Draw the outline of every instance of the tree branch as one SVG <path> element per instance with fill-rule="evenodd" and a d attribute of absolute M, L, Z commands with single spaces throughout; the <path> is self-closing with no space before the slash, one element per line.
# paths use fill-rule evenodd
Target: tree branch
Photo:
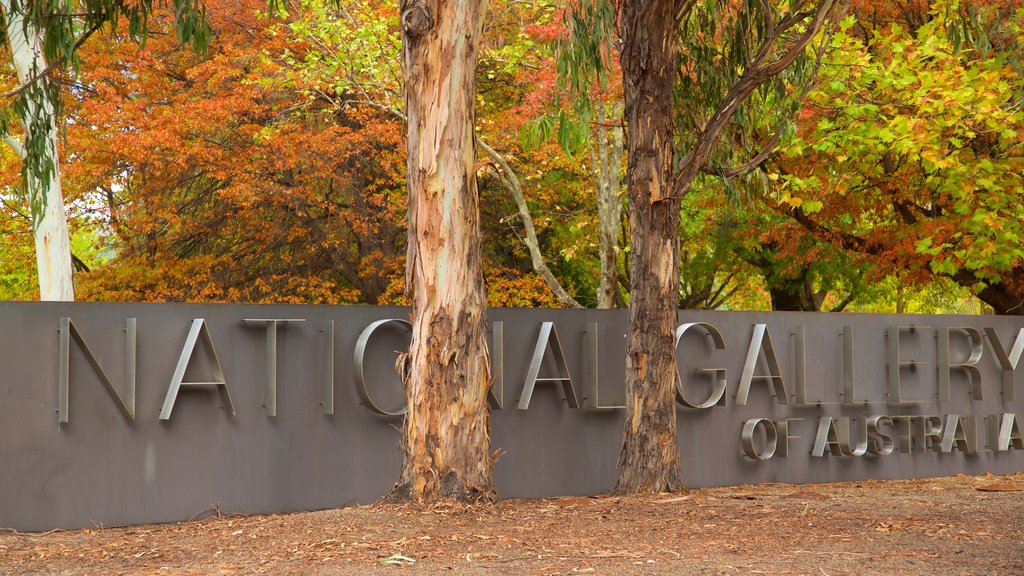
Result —
<path fill-rule="evenodd" d="M 696 144 L 683 159 L 679 170 L 673 179 L 671 193 L 667 198 L 682 198 L 690 188 L 694 179 L 710 154 L 719 135 L 738 108 L 761 84 L 783 71 L 799 57 L 813 39 L 831 13 L 836 4 L 836 0 L 820 0 L 814 13 L 797 14 L 791 21 L 788 16 L 776 29 L 776 36 L 766 37 L 751 66 L 730 90 L 697 138 Z M 782 31 L 806 17 L 812 17 L 802 35 L 776 60 L 767 64 L 762 64 L 771 50 Z"/>
<path fill-rule="evenodd" d="M 500 155 L 483 141 L 477 138 L 477 144 L 497 165 L 504 176 L 501 180 L 512 195 L 516 203 L 521 220 L 522 219 L 526 235 L 524 242 L 529 250 L 534 270 L 541 276 L 547 286 L 554 294 L 561 305 L 568 307 L 579 308 L 583 307 L 574 298 L 567 293 L 548 268 L 541 252 L 532 219 L 521 186 L 515 173 Z"/>
<path fill-rule="evenodd" d="M 22 143 L 8 133 L 4 132 L 2 136 L 3 141 L 10 147 L 21 160 L 25 160 L 27 154 Z"/>
<path fill-rule="evenodd" d="M 53 62 L 48 64 L 46 68 L 27 80 L 24 84 L 9 92 L 3 95 L 3 99 L 9 99 L 17 97 L 31 86 L 40 80 L 46 77 L 54 70 L 65 63 L 66 59 L 63 55 Z M 94 33 L 102 27 L 103 21 L 95 23 L 83 33 L 82 37 L 75 42 L 72 52 L 77 52 L 81 45 Z"/>

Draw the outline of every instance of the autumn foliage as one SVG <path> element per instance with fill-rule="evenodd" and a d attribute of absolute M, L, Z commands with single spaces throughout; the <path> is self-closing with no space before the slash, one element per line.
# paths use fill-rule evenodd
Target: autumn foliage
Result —
<path fill-rule="evenodd" d="M 80 66 L 58 70 L 64 99 L 61 167 L 76 264 L 76 294 L 84 300 L 403 303 L 406 231 L 405 151 L 396 3 L 306 1 L 286 13 L 270 14 L 264 0 L 208 0 L 205 8 L 214 34 L 204 54 L 180 46 L 169 12 L 158 13 L 145 44 L 130 42 L 124 30 L 94 35 L 81 47 Z M 764 167 L 740 178 L 723 178 L 718 167 L 696 178 L 693 196 L 682 205 L 680 306 L 891 310 L 911 292 L 943 295 L 944 307 L 975 293 L 1000 313 L 1019 313 L 1024 292 L 1021 212 L 1024 73 L 1021 8 L 1012 0 L 853 0 L 847 18 L 830 39 L 813 89 Z M 596 305 L 600 267 L 595 173 L 600 166 L 584 138 L 620 126 L 621 77 L 615 41 L 601 43 L 609 72 L 582 94 L 569 91 L 557 67 L 572 8 L 501 1 L 490 6 L 478 66 L 477 135 L 506 158 L 522 185 L 546 262 L 565 289 L 584 305 Z M 521 222 L 500 170 L 481 154 L 477 172 L 489 299 L 493 306 L 553 306 L 557 301 L 531 266 Z M 0 157 L 0 298 L 37 298 L 27 208 L 16 192 L 21 168 L 6 147 Z M 767 122 L 715 154 L 739 162 L 760 149 L 776 125 Z M 622 286 L 628 286 L 627 241 L 619 236 L 618 257 Z M 17 87 L 12 71 L 5 69 L 0 79 L 5 93 Z M 580 115 L 580 97 L 601 105 L 586 112 Z"/>

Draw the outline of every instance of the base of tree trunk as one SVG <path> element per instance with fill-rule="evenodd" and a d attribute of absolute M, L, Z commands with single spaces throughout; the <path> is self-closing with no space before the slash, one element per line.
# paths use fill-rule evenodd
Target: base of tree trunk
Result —
<path fill-rule="evenodd" d="M 472 504 L 497 502 L 496 494 L 493 489 L 484 489 L 464 483 L 456 472 L 450 470 L 443 478 L 439 479 L 439 488 L 438 495 L 429 498 L 419 497 L 414 497 L 413 492 L 414 481 L 398 482 L 382 499 L 383 503 L 396 504 L 412 502 L 434 502 L 449 501 Z"/>

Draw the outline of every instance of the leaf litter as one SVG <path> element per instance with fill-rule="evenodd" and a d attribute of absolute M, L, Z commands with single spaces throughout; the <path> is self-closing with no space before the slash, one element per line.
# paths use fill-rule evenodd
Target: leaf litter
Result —
<path fill-rule="evenodd" d="M 800 486 L 769 484 L 695 490 L 680 494 L 665 494 L 509 500 L 477 505 L 447 504 L 424 509 L 408 505 L 377 505 L 312 512 L 254 516 L 218 516 L 183 523 L 36 533 L 0 532 L 0 573 L 7 575 L 178 575 L 287 574 L 318 576 L 397 573 L 434 574 L 688 574 L 859 575 L 863 574 L 940 575 L 1024 575 L 1024 472 L 1016 475 L 851 482 Z"/>

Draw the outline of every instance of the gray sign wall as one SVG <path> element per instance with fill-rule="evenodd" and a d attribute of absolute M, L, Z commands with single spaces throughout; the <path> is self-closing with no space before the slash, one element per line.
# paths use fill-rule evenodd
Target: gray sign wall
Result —
<path fill-rule="evenodd" d="M 399 475 L 399 417 L 373 412 L 399 412 L 404 397 L 393 368 L 395 353 L 407 345 L 403 325 L 394 321 L 365 332 L 376 320 L 410 318 L 408 309 L 371 307 L 62 303 L 0 303 L 0 527 L 30 530 L 182 520 L 213 512 L 261 513 L 323 508 L 370 502 L 387 492 Z M 852 315 L 680 311 L 680 325 L 691 324 L 680 338 L 677 359 L 687 402 L 708 408 L 677 406 L 684 480 L 690 488 L 761 482 L 810 482 L 1024 471 L 1020 416 L 1024 416 L 1024 385 L 1016 367 L 1024 346 L 1024 320 L 1008 317 Z M 598 494 L 614 487 L 622 420 L 622 383 L 626 317 L 622 311 L 494 309 L 489 312 L 502 408 L 493 410 L 492 448 L 504 451 L 495 468 L 495 487 L 502 498 Z M 353 353 L 362 348 L 363 394 L 358 390 Z M 84 342 L 111 383 L 110 394 L 79 341 Z M 725 389 L 719 400 L 714 386 L 724 376 Z M 215 362 L 204 343 L 208 338 L 217 352 Z M 134 374 L 134 412 L 129 392 Z M 282 320 L 268 331 L 268 319 Z M 62 361 L 62 336 L 68 360 Z"/>

